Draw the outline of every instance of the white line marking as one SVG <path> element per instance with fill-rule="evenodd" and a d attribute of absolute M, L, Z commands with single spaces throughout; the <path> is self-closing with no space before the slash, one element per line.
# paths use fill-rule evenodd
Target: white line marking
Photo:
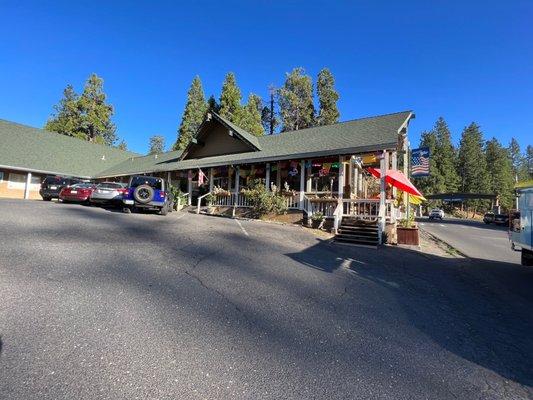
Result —
<path fill-rule="evenodd" d="M 445 225 L 443 224 L 438 224 L 442 227 L 445 227 Z"/>
<path fill-rule="evenodd" d="M 235 219 L 235 220 L 243 232 L 246 236 L 249 236 L 248 232 L 245 229 L 242 225 L 241 222 L 237 219 Z"/>

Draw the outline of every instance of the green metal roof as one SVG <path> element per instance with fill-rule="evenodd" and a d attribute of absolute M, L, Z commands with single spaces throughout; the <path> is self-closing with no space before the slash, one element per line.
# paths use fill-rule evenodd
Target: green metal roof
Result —
<path fill-rule="evenodd" d="M 398 144 L 398 135 L 401 128 L 405 126 L 414 114 L 410 111 L 396 113 L 379 116 L 363 118 L 331 125 L 310 128 L 273 135 L 257 137 L 243 131 L 257 140 L 258 150 L 240 153 L 193 159 L 180 160 L 181 152 L 177 151 L 159 154 L 157 157 L 149 156 L 133 158 L 113 166 L 99 174 L 100 177 L 110 177 L 124 175 L 210 167 L 232 164 L 239 164 L 315 157 L 344 154 L 352 154 L 396 148 Z M 231 128 L 241 134 L 242 128 Z"/>
<path fill-rule="evenodd" d="M 93 177 L 129 158 L 139 156 L 139 154 L 103 145 L 91 143 L 83 140 L 0 119 L 0 166 L 45 173 L 66 175 L 80 177 Z"/>

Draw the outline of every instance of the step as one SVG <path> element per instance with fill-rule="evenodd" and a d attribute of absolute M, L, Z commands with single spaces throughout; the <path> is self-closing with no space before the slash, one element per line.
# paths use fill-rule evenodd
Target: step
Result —
<path fill-rule="evenodd" d="M 378 243 L 378 237 L 368 237 L 356 235 L 336 234 L 335 239 L 349 240 L 354 241 L 374 242 Z"/>
<path fill-rule="evenodd" d="M 368 231 L 369 232 L 377 232 L 379 228 L 375 227 L 367 227 L 363 226 L 349 225 L 341 224 L 340 227 L 348 230 Z"/>
<path fill-rule="evenodd" d="M 369 241 L 367 240 L 349 239 L 341 237 L 335 237 L 335 241 L 341 243 L 353 244 L 358 245 L 372 246 L 376 247 L 378 246 L 378 242 L 377 240 Z"/>
<path fill-rule="evenodd" d="M 378 233 L 377 232 L 367 231 L 360 231 L 348 230 L 341 228 L 338 229 L 339 234 L 368 237 L 378 237 Z"/>

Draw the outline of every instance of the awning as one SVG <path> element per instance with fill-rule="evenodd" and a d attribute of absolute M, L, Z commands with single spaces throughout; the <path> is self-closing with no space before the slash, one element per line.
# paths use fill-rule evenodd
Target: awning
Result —
<path fill-rule="evenodd" d="M 422 194 L 410 181 L 401 171 L 397 170 L 393 170 L 389 169 L 386 173 L 386 177 L 385 182 L 405 192 L 418 197 L 424 199 Z M 366 169 L 377 178 L 381 178 L 381 173 L 379 169 L 370 167 Z"/>

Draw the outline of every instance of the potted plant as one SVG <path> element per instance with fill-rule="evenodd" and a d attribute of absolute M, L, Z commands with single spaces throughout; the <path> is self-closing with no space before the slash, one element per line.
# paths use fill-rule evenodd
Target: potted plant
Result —
<path fill-rule="evenodd" d="M 205 198 L 206 204 L 208 208 L 208 214 L 214 214 L 216 207 L 212 204 L 214 203 L 216 199 L 216 195 L 212 193 L 208 193 Z"/>
<path fill-rule="evenodd" d="M 411 214 L 409 219 L 404 219 L 399 221 L 397 228 L 397 244 L 415 245 L 419 246 L 419 233 L 418 228 L 414 220 L 414 216 L 415 215 Z"/>
<path fill-rule="evenodd" d="M 311 225 L 313 229 L 319 229 L 321 228 L 323 224 L 325 219 L 323 213 L 319 212 L 315 212 L 311 217 Z"/>

